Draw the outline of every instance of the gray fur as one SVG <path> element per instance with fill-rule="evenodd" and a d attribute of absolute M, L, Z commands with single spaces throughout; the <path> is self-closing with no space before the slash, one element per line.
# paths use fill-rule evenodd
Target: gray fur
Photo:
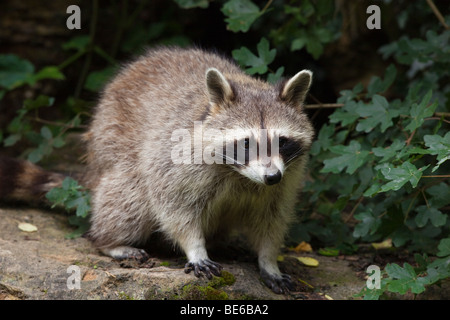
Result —
<path fill-rule="evenodd" d="M 281 182 L 270 186 L 264 184 L 259 176 L 265 169 L 255 164 L 237 166 L 214 164 L 174 164 L 171 159 L 171 134 L 176 129 L 187 128 L 193 137 L 193 122 L 203 120 L 204 129 L 239 129 L 252 132 L 260 128 L 263 121 L 266 128 L 273 128 L 301 143 L 305 150 L 309 149 L 313 135 L 313 129 L 301 106 L 310 82 L 302 75 L 301 81 L 288 81 L 280 88 L 246 75 L 234 63 L 215 54 L 196 49 L 162 48 L 148 51 L 143 57 L 125 67 L 105 89 L 87 134 L 89 170 L 87 181 L 93 192 L 92 226 L 88 236 L 104 252 L 120 257 L 120 246 L 131 252 L 129 246 L 143 246 L 153 231 L 160 231 L 185 251 L 189 261 L 187 269 L 210 276 L 209 269 L 217 273 L 216 264 L 209 260 L 205 246 L 210 236 L 237 228 L 247 235 L 250 245 L 257 251 L 263 279 L 277 293 L 287 289 L 276 262 L 277 255 L 289 225 L 293 220 L 293 213 L 308 155 L 303 154 L 287 165 L 280 160 L 272 162 L 284 173 Z M 293 108 L 291 99 L 298 98 L 295 103 Z"/>

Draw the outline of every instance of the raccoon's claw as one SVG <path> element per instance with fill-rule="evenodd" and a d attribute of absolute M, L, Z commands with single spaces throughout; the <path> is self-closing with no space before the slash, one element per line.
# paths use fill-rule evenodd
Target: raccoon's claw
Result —
<path fill-rule="evenodd" d="M 264 270 L 261 270 L 261 277 L 266 286 L 271 289 L 274 293 L 281 294 L 286 294 L 290 292 L 288 291 L 293 291 L 295 288 L 294 282 L 292 281 L 290 276 L 286 274 L 277 275 L 273 274 L 270 274 Z"/>
<path fill-rule="evenodd" d="M 212 274 L 216 276 L 220 276 L 221 274 L 222 266 L 219 264 L 208 259 L 203 259 L 196 262 L 190 262 L 186 263 L 184 271 L 186 272 L 184 273 L 189 273 L 194 270 L 194 274 L 196 277 L 200 277 L 203 273 L 208 279 L 212 279 Z"/>

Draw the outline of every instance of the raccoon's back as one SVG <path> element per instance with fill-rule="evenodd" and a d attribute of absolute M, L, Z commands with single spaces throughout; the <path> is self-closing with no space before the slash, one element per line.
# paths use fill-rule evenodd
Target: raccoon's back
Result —
<path fill-rule="evenodd" d="M 159 146 L 151 145 L 160 141 L 170 142 L 170 134 L 176 129 L 193 127 L 193 121 L 200 120 L 206 109 L 209 101 L 205 81 L 205 73 L 208 68 L 214 67 L 220 69 L 223 73 L 237 77 L 243 74 L 239 67 L 231 61 L 216 54 L 198 49 L 160 48 L 149 51 L 137 60 L 123 67 L 119 73 L 105 89 L 94 114 L 90 129 L 86 135 L 88 142 L 88 160 L 95 166 L 95 172 L 115 163 L 129 163 L 130 167 L 135 166 L 138 161 L 139 155 L 144 149 L 153 150 Z M 153 137 L 150 142 L 146 137 Z"/>

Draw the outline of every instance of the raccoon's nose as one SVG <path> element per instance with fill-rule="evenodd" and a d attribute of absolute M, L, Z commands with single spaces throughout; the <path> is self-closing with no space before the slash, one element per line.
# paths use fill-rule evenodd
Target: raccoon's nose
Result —
<path fill-rule="evenodd" d="M 281 181 L 282 175 L 280 171 L 278 170 L 276 173 L 267 175 L 264 176 L 264 180 L 265 184 L 269 185 L 273 185 L 278 183 Z"/>

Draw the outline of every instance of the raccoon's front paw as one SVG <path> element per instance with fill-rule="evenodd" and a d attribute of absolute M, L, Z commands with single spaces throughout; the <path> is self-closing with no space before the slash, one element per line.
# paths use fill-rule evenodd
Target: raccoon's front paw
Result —
<path fill-rule="evenodd" d="M 222 266 L 219 264 L 208 259 L 202 259 L 196 262 L 188 262 L 185 266 L 185 270 L 184 268 L 185 273 L 189 273 L 194 270 L 194 275 L 199 278 L 203 273 L 208 279 L 212 279 L 212 274 L 218 276 L 222 275 L 221 274 Z"/>
<path fill-rule="evenodd" d="M 262 279 L 266 286 L 271 289 L 274 293 L 281 294 L 285 294 L 295 289 L 295 286 L 289 275 L 285 274 L 275 275 L 277 274 L 270 274 L 264 270 L 262 269 L 260 273 Z"/>

